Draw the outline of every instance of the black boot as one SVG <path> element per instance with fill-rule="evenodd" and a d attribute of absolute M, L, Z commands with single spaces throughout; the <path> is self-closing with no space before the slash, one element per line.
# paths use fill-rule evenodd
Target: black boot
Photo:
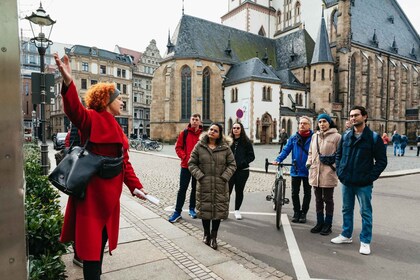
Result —
<path fill-rule="evenodd" d="M 328 235 L 332 233 L 332 229 L 331 231 L 332 225 L 330 224 L 324 224 L 321 231 L 320 232 L 321 235 Z"/>
<path fill-rule="evenodd" d="M 210 245 L 210 241 L 211 237 L 209 233 L 204 233 L 203 240 L 202 240 L 204 244 L 208 245 L 209 247 Z"/>
<path fill-rule="evenodd" d="M 324 224 L 322 223 L 318 223 L 309 231 L 312 233 L 320 233 L 322 229 Z"/>
<path fill-rule="evenodd" d="M 293 219 L 292 217 L 292 222 L 295 223 L 299 222 L 299 220 L 301 213 L 299 212 L 294 212 Z"/>
<path fill-rule="evenodd" d="M 306 223 L 306 213 L 301 212 L 303 213 L 300 214 L 299 223 Z"/>
<path fill-rule="evenodd" d="M 217 244 L 217 231 L 213 231 L 211 232 L 210 247 L 213 248 L 215 250 L 216 250 L 218 245 Z"/>

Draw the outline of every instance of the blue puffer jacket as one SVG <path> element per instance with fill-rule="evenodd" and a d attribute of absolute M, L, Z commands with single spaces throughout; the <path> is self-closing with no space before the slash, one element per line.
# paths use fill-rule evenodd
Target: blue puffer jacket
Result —
<path fill-rule="evenodd" d="M 386 148 L 382 141 L 379 137 L 377 133 L 373 132 L 366 126 L 358 139 L 354 135 L 354 130 L 347 131 L 344 133 L 337 150 L 336 163 L 337 174 L 341 183 L 347 186 L 368 186 L 372 185 L 374 181 L 378 179 L 381 173 L 385 170 L 387 163 Z"/>
<path fill-rule="evenodd" d="M 306 167 L 306 162 L 308 157 L 308 153 L 313 132 L 311 131 L 309 136 L 304 143 L 302 137 L 297 133 L 291 136 L 288 140 L 282 151 L 275 161 L 281 163 L 292 151 L 292 161 L 293 165 L 291 168 L 290 175 L 293 177 L 308 177 L 309 173 Z"/>

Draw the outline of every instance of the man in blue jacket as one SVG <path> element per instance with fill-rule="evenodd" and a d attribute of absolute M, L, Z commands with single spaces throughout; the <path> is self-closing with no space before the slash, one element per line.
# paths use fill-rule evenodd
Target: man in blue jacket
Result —
<path fill-rule="evenodd" d="M 311 198 L 311 187 L 309 184 L 308 177 L 309 173 L 306 164 L 311 138 L 313 133 L 311 130 L 311 122 L 310 118 L 306 116 L 302 116 L 299 120 L 298 128 L 298 132 L 290 137 L 280 154 L 272 164 L 280 164 L 292 151 L 292 162 L 293 166 L 291 168 L 290 174 L 292 178 L 292 198 L 294 213 L 292 220 L 295 223 L 299 222 L 302 223 L 306 223 L 306 215 L 308 211 Z M 303 201 L 301 207 L 299 195 L 301 182 L 303 183 L 304 193 Z"/>
<path fill-rule="evenodd" d="M 372 132 L 366 124 L 368 116 L 366 109 L 361 106 L 353 106 L 350 111 L 350 120 L 353 126 L 352 130 L 344 132 L 337 151 L 336 162 L 337 175 L 341 183 L 343 204 L 342 207 L 343 221 L 342 232 L 339 236 L 332 239 L 331 242 L 337 244 L 352 243 L 354 207 L 356 196 L 359 203 L 362 220 L 362 230 L 360 234 L 360 253 L 366 255 L 371 254 L 370 245 L 372 237 L 372 203 L 371 205 L 373 182 L 376 181 L 387 166 L 386 148 L 383 142 L 376 132 Z"/>

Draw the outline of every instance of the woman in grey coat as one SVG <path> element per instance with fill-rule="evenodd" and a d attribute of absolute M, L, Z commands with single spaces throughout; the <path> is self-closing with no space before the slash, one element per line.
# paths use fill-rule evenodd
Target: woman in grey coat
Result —
<path fill-rule="evenodd" d="M 217 249 L 217 234 L 221 219 L 227 219 L 229 212 L 229 190 L 228 181 L 234 173 L 236 169 L 236 165 L 234 157 L 227 139 L 223 135 L 223 130 L 221 124 L 212 124 L 207 133 L 203 134 L 191 154 L 188 167 L 191 173 L 197 179 L 196 198 L 196 203 L 197 217 L 202 219 L 204 231 L 203 242 L 214 249 Z M 210 223 L 212 227 L 210 230 Z"/>

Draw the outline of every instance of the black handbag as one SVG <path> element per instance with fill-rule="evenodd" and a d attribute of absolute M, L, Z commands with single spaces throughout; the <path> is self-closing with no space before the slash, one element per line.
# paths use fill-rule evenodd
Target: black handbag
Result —
<path fill-rule="evenodd" d="M 123 154 L 119 157 L 115 158 L 97 155 L 87 150 L 87 145 L 89 141 L 88 139 L 83 147 L 76 146 L 68 148 L 65 152 L 65 156 L 63 159 L 51 173 L 48 177 L 49 181 L 57 188 L 66 194 L 80 199 L 84 199 L 87 186 L 92 176 L 97 175 L 106 179 L 112 178 L 121 173 L 123 166 Z"/>
<path fill-rule="evenodd" d="M 333 165 L 335 164 L 336 154 L 337 153 L 334 153 L 330 155 L 322 155 L 319 150 L 318 135 L 316 140 L 317 144 L 317 149 L 319 157 L 320 162 L 325 165 L 329 165 L 335 172 L 335 168 Z"/>

